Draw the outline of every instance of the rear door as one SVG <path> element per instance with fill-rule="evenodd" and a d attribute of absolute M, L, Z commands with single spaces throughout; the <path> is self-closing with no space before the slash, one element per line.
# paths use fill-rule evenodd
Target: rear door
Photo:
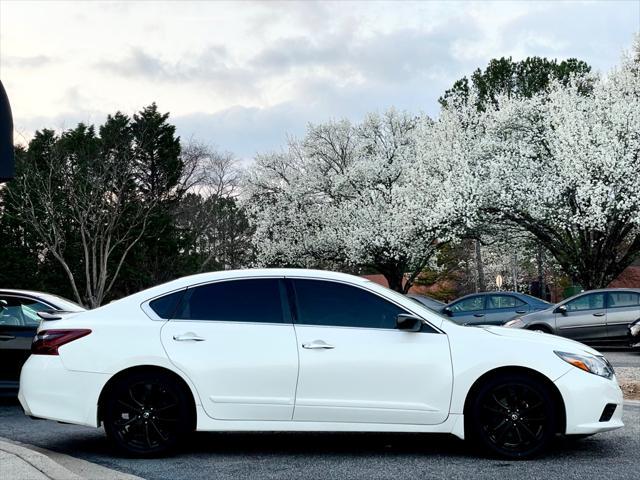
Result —
<path fill-rule="evenodd" d="M 450 316 L 455 323 L 462 324 L 467 324 L 471 325 L 476 324 L 483 324 L 485 321 L 485 295 L 475 295 L 461 299 L 449 306 Z"/>
<path fill-rule="evenodd" d="M 52 308 L 42 303 L 25 297 L 4 295 L 0 297 L 0 319 L 0 386 L 10 387 L 19 381 L 21 369 L 30 354 L 31 343 L 40 322 L 36 312 Z"/>
<path fill-rule="evenodd" d="M 221 281 L 187 288 L 170 320 L 161 329 L 162 342 L 171 361 L 193 381 L 207 414 L 214 419 L 227 420 L 292 420 L 298 369 L 298 355 L 294 328 L 292 324 L 285 286 L 280 278 L 254 278 Z M 157 311 L 167 308 L 160 302 Z M 148 306 L 154 307 L 152 300 Z"/>
<path fill-rule="evenodd" d="M 626 341 L 628 333 L 628 325 L 640 317 L 640 294 L 635 292 L 627 291 L 612 291 L 607 293 L 607 336 L 610 341 Z"/>
<path fill-rule="evenodd" d="M 567 310 L 565 314 L 559 313 L 555 313 L 557 330 L 560 335 L 583 342 L 594 342 L 606 340 L 607 334 L 605 299 L 605 295 L 602 291 L 597 293 L 588 293 L 580 296 L 564 304 Z"/>
<path fill-rule="evenodd" d="M 446 335 L 427 325 L 419 332 L 400 331 L 396 327 L 396 315 L 406 312 L 403 308 L 376 294 L 357 286 L 325 280 L 295 279 L 293 283 L 297 307 L 296 327 L 300 360 L 300 368 L 294 417 L 296 421 L 399 424 L 435 424 L 443 422 L 448 417 L 452 385 L 452 369 L 448 339 Z"/>
<path fill-rule="evenodd" d="M 484 323 L 491 325 L 501 325 L 508 321 L 513 319 L 518 316 L 529 312 L 529 305 L 514 295 L 504 294 L 493 294 L 487 296 Z"/>

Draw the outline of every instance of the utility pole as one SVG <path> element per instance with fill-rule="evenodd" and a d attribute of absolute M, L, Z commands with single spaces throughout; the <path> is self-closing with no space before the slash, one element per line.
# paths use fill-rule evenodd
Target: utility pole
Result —
<path fill-rule="evenodd" d="M 14 145 L 13 144 L 13 125 L 12 114 L 8 97 L 0 80 L 0 184 L 13 178 L 15 173 Z"/>

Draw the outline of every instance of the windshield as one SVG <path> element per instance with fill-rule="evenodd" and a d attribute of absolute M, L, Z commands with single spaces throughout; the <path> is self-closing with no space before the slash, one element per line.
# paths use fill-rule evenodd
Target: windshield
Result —
<path fill-rule="evenodd" d="M 389 288 L 368 280 L 369 284 L 375 289 L 380 289 L 384 290 L 384 294 L 390 297 L 394 297 L 401 305 L 408 300 L 413 300 L 412 304 L 426 313 L 422 315 L 424 318 L 429 319 L 438 326 L 440 326 L 439 320 L 443 319 L 451 322 L 450 318 L 436 311 L 429 308 L 412 298 L 404 295 Z"/>
<path fill-rule="evenodd" d="M 40 295 L 43 300 L 53 305 L 60 310 L 72 312 L 80 312 L 85 310 L 82 306 L 72 301 L 56 295 L 46 294 Z"/>

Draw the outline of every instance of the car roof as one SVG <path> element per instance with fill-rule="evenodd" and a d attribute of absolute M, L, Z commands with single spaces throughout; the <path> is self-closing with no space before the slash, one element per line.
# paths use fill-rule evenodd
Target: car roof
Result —
<path fill-rule="evenodd" d="M 504 290 L 498 290 L 500 291 L 479 292 L 468 294 L 464 296 L 457 298 L 449 303 L 452 304 L 464 299 L 471 297 L 479 296 L 500 295 L 509 295 L 519 297 L 526 297 L 529 301 L 534 302 L 543 303 L 541 304 L 552 305 L 544 300 L 530 295 L 519 292 L 508 291 Z"/>
<path fill-rule="evenodd" d="M 29 290 L 0 288 L 0 294 L 23 296 L 42 301 L 57 309 L 61 307 L 65 309 L 70 308 L 74 305 L 79 309 L 84 309 L 83 307 L 70 300 L 64 298 L 57 295 L 39 291 Z"/>
<path fill-rule="evenodd" d="M 575 298 L 582 296 L 586 294 L 600 293 L 615 292 L 623 292 L 640 293 L 640 288 L 619 288 L 613 287 L 615 288 L 608 288 L 588 290 L 583 291 L 576 294 L 570 297 L 561 300 L 558 304 L 563 304 Z"/>
<path fill-rule="evenodd" d="M 235 279 L 269 277 L 306 277 L 312 279 L 317 279 L 336 280 L 358 285 L 365 285 L 373 288 L 380 285 L 367 279 L 353 275 L 330 271 L 309 269 L 293 268 L 258 268 L 252 269 L 227 270 L 201 273 L 183 277 L 150 288 L 133 294 L 129 296 L 111 303 L 119 302 L 121 300 L 137 298 L 144 300 L 169 293 L 169 292 L 197 285 L 225 279 Z"/>

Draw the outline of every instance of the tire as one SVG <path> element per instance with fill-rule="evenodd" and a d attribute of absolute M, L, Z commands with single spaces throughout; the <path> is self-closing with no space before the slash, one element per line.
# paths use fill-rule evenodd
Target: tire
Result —
<path fill-rule="evenodd" d="M 119 452 L 136 457 L 157 457 L 174 451 L 182 439 L 193 430 L 194 421 L 190 409 L 190 393 L 170 375 L 160 372 L 141 372 L 131 373 L 116 380 L 108 392 L 103 407 L 104 414 L 103 421 L 106 434 L 110 441 Z"/>
<path fill-rule="evenodd" d="M 492 454 L 511 459 L 523 459 L 535 456 L 543 452 L 555 437 L 558 415 L 552 394 L 546 385 L 533 377 L 522 374 L 509 374 L 490 379 L 481 386 L 472 400 L 469 413 L 470 417 L 468 423 L 470 431 L 470 439 L 478 443 L 480 447 Z"/>

